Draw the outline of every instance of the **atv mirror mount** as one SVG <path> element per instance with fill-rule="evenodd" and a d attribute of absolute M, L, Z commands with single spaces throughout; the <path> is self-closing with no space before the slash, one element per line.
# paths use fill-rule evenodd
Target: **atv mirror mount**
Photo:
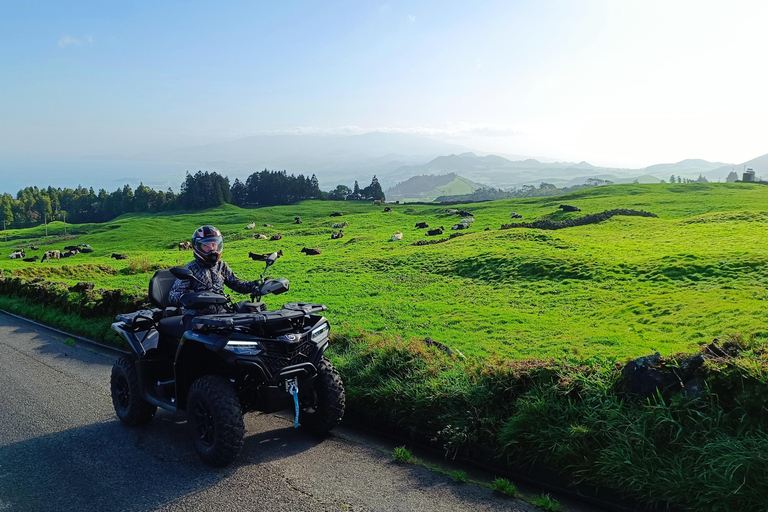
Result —
<path fill-rule="evenodd" d="M 273 253 L 269 255 L 265 261 L 266 266 L 260 277 L 262 280 L 264 276 L 264 275 L 270 266 L 275 263 L 275 262 L 279 256 L 277 252 L 273 252 Z"/>

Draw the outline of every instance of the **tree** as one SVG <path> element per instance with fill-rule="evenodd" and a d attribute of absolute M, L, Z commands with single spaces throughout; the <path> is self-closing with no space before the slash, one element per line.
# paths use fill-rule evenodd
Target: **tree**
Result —
<path fill-rule="evenodd" d="M 735 171 L 731 171 L 726 178 L 726 182 L 731 183 L 736 182 L 738 179 L 738 175 Z"/>
<path fill-rule="evenodd" d="M 353 190 L 353 194 L 356 195 L 360 195 L 361 191 L 357 180 L 355 180 Z"/>
<path fill-rule="evenodd" d="M 674 183 L 676 182 L 676 178 L 674 174 L 673 173 L 670 177 L 670 183 Z"/>
<path fill-rule="evenodd" d="M 694 181 L 697 183 L 708 183 L 708 181 L 701 173 L 698 178 Z"/>
<path fill-rule="evenodd" d="M 362 195 L 364 199 L 383 200 L 386 198 L 376 176 L 374 174 L 371 184 L 367 187 L 361 191 L 361 196 Z M 354 183 L 357 185 L 357 182 Z"/>
<path fill-rule="evenodd" d="M 328 200 L 345 200 L 350 193 L 351 192 L 350 188 L 344 185 L 339 185 L 328 194 Z"/>

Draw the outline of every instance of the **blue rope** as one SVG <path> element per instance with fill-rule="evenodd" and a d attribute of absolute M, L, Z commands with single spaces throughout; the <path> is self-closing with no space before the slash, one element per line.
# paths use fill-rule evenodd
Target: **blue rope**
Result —
<path fill-rule="evenodd" d="M 293 395 L 295 408 L 295 415 L 294 428 L 299 428 L 299 412 L 298 391 L 298 387 L 295 379 L 289 383 L 289 387 L 290 393 Z"/>

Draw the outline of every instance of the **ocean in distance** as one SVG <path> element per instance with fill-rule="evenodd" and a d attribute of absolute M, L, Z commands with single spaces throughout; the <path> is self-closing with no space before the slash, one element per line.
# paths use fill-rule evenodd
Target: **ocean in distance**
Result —
<path fill-rule="evenodd" d="M 175 162 L 156 162 L 137 160 L 61 158 L 17 156 L 0 154 L 0 194 L 7 193 L 15 197 L 18 191 L 27 187 L 47 188 L 49 186 L 56 188 L 76 188 L 80 186 L 94 189 L 97 193 L 101 188 L 110 193 L 127 184 L 134 190 L 141 183 L 153 189 L 165 191 L 170 187 L 175 193 L 179 192 L 187 173 L 194 174 L 199 171 L 208 172 L 216 172 L 229 178 L 231 183 L 237 178 L 244 180 L 250 173 L 246 171 L 233 172 L 215 167 Z"/>

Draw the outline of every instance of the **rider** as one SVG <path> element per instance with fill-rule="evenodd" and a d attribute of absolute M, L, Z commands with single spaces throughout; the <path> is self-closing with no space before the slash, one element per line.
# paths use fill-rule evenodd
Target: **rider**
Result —
<path fill-rule="evenodd" d="M 223 247 L 223 239 L 221 233 L 216 227 L 209 225 L 203 225 L 195 231 L 192 237 L 192 248 L 195 259 L 184 267 L 192 271 L 197 280 L 177 279 L 171 289 L 169 299 L 172 305 L 181 306 L 180 298 L 185 292 L 210 291 L 224 295 L 224 285 L 239 293 L 249 293 L 255 290 L 257 286 L 257 281 L 246 281 L 237 277 L 231 269 L 221 258 Z M 221 305 L 213 305 L 203 309 L 190 309 L 184 308 L 182 312 L 186 321 L 191 319 L 194 315 L 224 313 L 228 311 Z M 205 286 L 197 281 L 201 281 Z"/>

